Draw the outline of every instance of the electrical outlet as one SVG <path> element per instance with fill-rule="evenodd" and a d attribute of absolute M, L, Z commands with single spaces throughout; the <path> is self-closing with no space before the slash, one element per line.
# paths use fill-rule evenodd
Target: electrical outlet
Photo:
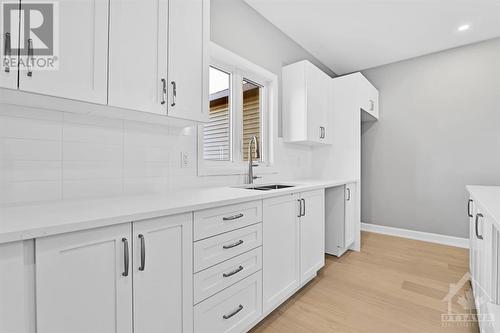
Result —
<path fill-rule="evenodd" d="M 191 157 L 189 153 L 187 152 L 181 152 L 181 168 L 186 168 L 190 167 L 191 161 Z"/>

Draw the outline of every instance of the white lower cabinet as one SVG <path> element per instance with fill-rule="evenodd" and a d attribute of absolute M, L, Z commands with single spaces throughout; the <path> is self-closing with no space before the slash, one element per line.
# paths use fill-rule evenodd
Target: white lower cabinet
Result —
<path fill-rule="evenodd" d="M 36 330 L 35 326 L 34 289 L 34 257 L 33 240 L 0 244 L 0 332 L 13 333 L 34 333 Z"/>
<path fill-rule="evenodd" d="M 106 333 L 110 332 L 131 333 L 177 332 L 181 333 L 192 332 L 192 215 L 189 213 L 90 230 L 71 233 L 36 239 L 36 283 L 37 333 L 76 333 L 81 332 Z"/>
<path fill-rule="evenodd" d="M 325 262 L 325 250 L 324 246 L 325 238 L 325 203 L 324 190 L 306 192 L 301 194 L 301 199 L 303 207 L 300 222 L 300 281 L 302 285 L 317 275 L 318 270 L 324 266 Z"/>
<path fill-rule="evenodd" d="M 264 314 L 271 312 L 299 288 L 315 276 L 320 268 L 324 266 L 324 241 L 325 237 L 324 230 L 325 217 L 324 219 L 324 190 L 317 190 L 263 200 L 263 207 L 263 306 Z"/>
<path fill-rule="evenodd" d="M 283 196 L 263 200 L 263 241 L 264 245 L 263 254 L 263 309 L 264 313 L 269 313 L 290 296 L 300 285 L 299 261 L 300 256 L 299 247 L 299 206 L 300 200 L 298 194 Z"/>
<path fill-rule="evenodd" d="M 192 305 L 190 301 L 192 296 L 192 214 L 183 214 L 142 221 L 133 223 L 134 254 L 133 261 L 133 283 L 134 333 L 154 333 L 177 332 L 181 333 L 192 332 Z"/>
<path fill-rule="evenodd" d="M 499 276 L 498 271 L 500 247 L 500 233 L 496 226 L 496 224 L 481 205 L 471 198 L 468 204 L 468 215 L 470 219 L 470 262 L 471 284 L 472 285 L 480 332 L 496 332 L 494 324 L 496 309 L 494 305 L 500 303 L 499 294 Z"/>
<path fill-rule="evenodd" d="M 244 332 L 252 326 L 262 316 L 262 278 L 261 271 L 259 271 L 224 290 L 212 297 L 195 306 L 194 313 L 194 326 L 195 332 L 214 333 Z"/>
<path fill-rule="evenodd" d="M 36 299 L 37 333 L 105 333 L 109 332 L 132 333 L 132 270 L 130 257 L 131 245 L 131 223 L 120 225 L 41 238 L 36 240 Z"/>
<path fill-rule="evenodd" d="M 356 234 L 360 232 L 357 227 L 358 223 L 356 217 L 356 202 L 357 194 L 356 183 L 351 183 L 345 185 L 327 189 L 326 194 L 326 199 L 329 204 L 326 214 L 326 219 L 325 232 L 326 236 L 325 245 L 326 253 L 337 256 L 344 254 L 354 243 L 356 239 Z"/>

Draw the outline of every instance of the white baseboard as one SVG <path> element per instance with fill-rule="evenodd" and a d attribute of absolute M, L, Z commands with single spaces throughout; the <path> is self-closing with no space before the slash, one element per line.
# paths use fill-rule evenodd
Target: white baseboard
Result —
<path fill-rule="evenodd" d="M 469 248 L 469 239 L 438 234 L 410 230 L 371 224 L 367 223 L 361 223 L 361 230 L 364 231 L 389 235 L 416 240 L 424 241 L 462 248 Z"/>

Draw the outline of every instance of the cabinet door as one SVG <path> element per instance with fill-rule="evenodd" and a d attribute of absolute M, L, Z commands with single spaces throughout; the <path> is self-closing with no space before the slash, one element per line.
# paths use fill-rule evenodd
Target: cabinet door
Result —
<path fill-rule="evenodd" d="M 109 86 L 108 105 L 113 106 L 161 114 L 166 114 L 166 94 L 163 94 L 163 84 L 162 79 L 166 79 L 166 35 L 168 12 L 168 0 L 110 0 L 109 67 Z"/>
<path fill-rule="evenodd" d="M 328 108 L 328 100 L 329 102 L 328 94 L 327 75 L 318 68 L 306 61 L 306 78 L 307 100 L 307 122 L 308 140 L 314 142 L 323 143 L 323 135 L 327 121 L 326 113 Z"/>
<path fill-rule="evenodd" d="M 37 333 L 86 333 L 91 332 L 102 333 L 109 332 L 132 333 L 132 284 L 131 259 L 128 254 L 131 249 L 131 224 L 127 223 L 114 226 L 41 238 L 36 240 L 36 295 Z"/>
<path fill-rule="evenodd" d="M 35 66 L 30 77 L 30 71 L 25 65 L 21 68 L 19 80 L 19 89 L 25 91 L 102 104 L 106 104 L 107 98 L 108 10 L 108 0 L 63 0 L 56 3 L 54 14 L 54 20 L 59 23 L 55 27 L 55 44 L 58 51 L 55 69 L 39 70 Z M 34 0 L 21 5 L 23 10 L 28 14 L 30 6 L 37 2 L 46 2 L 39 0 Z M 42 46 L 37 37 L 32 34 L 33 46 L 35 50 Z M 27 50 L 30 39 L 22 38 L 21 43 Z M 33 56 L 37 59 L 37 50 Z M 21 56 L 23 58 L 26 64 L 26 56 Z"/>
<path fill-rule="evenodd" d="M 35 332 L 35 312 L 34 305 L 35 301 L 34 288 L 34 259 L 33 240 L 0 244 L 0 332 L 13 333 L 30 333 Z"/>
<path fill-rule="evenodd" d="M 360 80 L 360 84 L 359 88 L 360 100 L 359 102 L 362 110 L 363 110 L 372 116 L 377 120 L 379 116 L 378 106 L 379 100 L 379 93 L 377 89 L 359 72 Z"/>
<path fill-rule="evenodd" d="M 324 207 L 325 203 L 324 190 L 316 190 L 307 192 L 301 193 L 301 199 L 303 203 L 303 211 L 300 220 L 300 280 L 301 284 L 305 283 L 315 276 L 318 270 L 324 266 L 325 258 L 325 211 Z"/>
<path fill-rule="evenodd" d="M 345 186 L 345 219 L 344 224 L 345 222 L 344 233 L 345 233 L 344 238 L 344 247 L 348 247 L 354 243 L 356 234 L 356 184 L 352 183 Z"/>
<path fill-rule="evenodd" d="M 17 89 L 18 70 L 17 66 L 13 67 L 11 63 L 15 60 L 17 62 L 18 57 L 17 53 L 19 40 L 19 35 L 18 31 L 19 23 L 19 15 L 15 15 L 14 8 L 19 6 L 19 1 L 14 1 L 16 2 L 2 3 L 3 9 L 12 9 L 10 17 L 11 21 L 10 26 L 2 27 L 0 31 L 2 31 L 2 35 L 0 39 L 1 45 L 1 54 L 0 83 L 0 87 L 13 89 Z"/>
<path fill-rule="evenodd" d="M 209 0 L 169 0 L 168 49 L 168 116 L 203 121 L 208 121 L 208 62 L 207 55 L 209 36 Z"/>
<path fill-rule="evenodd" d="M 298 213 L 299 196 L 294 194 L 285 196 L 267 199 L 263 201 L 263 305 L 264 313 L 268 313 L 278 306 L 298 288 L 300 283 L 299 270 L 299 236 Z"/>
<path fill-rule="evenodd" d="M 192 221 L 191 214 L 183 214 L 142 221 L 133 223 L 134 247 L 134 266 L 132 270 L 134 279 L 134 333 L 192 332 L 192 324 Z"/>

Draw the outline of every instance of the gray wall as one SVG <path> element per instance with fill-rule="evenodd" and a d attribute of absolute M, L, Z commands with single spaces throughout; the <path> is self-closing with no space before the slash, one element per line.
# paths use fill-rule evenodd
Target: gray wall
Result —
<path fill-rule="evenodd" d="M 465 184 L 500 185 L 500 39 L 488 41 L 368 70 L 363 73 L 380 90 L 380 118 L 378 122 L 362 126 L 362 222 L 468 238 Z"/>

